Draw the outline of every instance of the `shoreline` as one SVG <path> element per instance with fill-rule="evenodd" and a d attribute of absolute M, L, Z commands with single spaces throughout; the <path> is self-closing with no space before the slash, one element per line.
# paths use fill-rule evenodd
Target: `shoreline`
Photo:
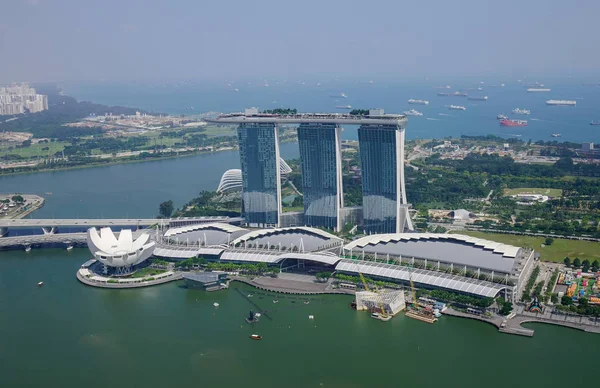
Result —
<path fill-rule="evenodd" d="M 193 151 L 182 154 L 176 155 L 163 156 L 156 158 L 134 159 L 118 159 L 103 163 L 89 163 L 81 165 L 52 168 L 44 168 L 33 171 L 21 171 L 5 173 L 0 173 L 0 178 L 7 176 L 11 176 L 61 171 L 65 171 L 82 169 L 125 164 L 129 164 L 140 163 L 188 157 L 194 156 L 214 154 L 231 151 L 238 151 L 239 147 L 233 147 L 233 148 L 211 151 Z M 297 142 L 297 139 L 293 139 L 287 140 L 280 141 L 281 144 Z"/>

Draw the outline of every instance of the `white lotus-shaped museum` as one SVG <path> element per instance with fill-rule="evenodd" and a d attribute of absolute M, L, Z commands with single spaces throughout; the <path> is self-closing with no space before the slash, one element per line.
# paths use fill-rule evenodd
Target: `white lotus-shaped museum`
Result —
<path fill-rule="evenodd" d="M 107 266 L 112 267 L 129 267 L 138 264 L 147 259 L 152 255 L 155 245 L 155 241 L 149 241 L 150 235 L 146 233 L 142 233 L 135 241 L 133 238 L 132 230 L 124 229 L 120 231 L 117 238 L 113 232 L 109 227 L 103 227 L 99 232 L 97 228 L 92 228 L 88 229 L 87 238 L 88 247 L 96 259 Z"/>

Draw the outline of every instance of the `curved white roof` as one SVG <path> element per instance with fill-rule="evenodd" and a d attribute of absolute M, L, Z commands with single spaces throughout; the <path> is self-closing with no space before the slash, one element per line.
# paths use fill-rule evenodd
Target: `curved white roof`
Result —
<path fill-rule="evenodd" d="M 242 174 L 241 169 L 230 169 L 225 172 L 222 176 L 219 184 L 216 191 L 219 193 L 225 193 L 235 191 L 241 191 L 243 186 L 242 185 Z M 279 160 L 279 168 L 281 174 L 288 174 L 293 171 L 290 166 L 281 158 Z"/>
<path fill-rule="evenodd" d="M 219 184 L 216 190 L 219 193 L 224 193 L 234 191 L 241 191 L 243 186 L 242 185 L 242 173 L 240 169 L 230 169 L 225 172 L 222 176 Z"/>
<path fill-rule="evenodd" d="M 88 229 L 87 238 L 88 247 L 97 260 L 111 267 L 120 267 L 138 264 L 152 255 L 155 244 L 154 240 L 149 242 L 150 236 L 145 233 L 141 234 L 136 240 L 133 240 L 133 235 L 131 230 L 127 229 L 120 230 L 118 239 L 109 227 L 105 227 L 99 230 L 95 228 Z"/>
<path fill-rule="evenodd" d="M 263 237 L 285 233 L 291 233 L 295 232 L 302 233 L 310 233 L 321 237 L 326 239 L 337 240 L 342 240 L 342 239 L 334 235 L 317 228 L 307 227 L 285 227 L 287 228 L 282 228 L 264 229 L 254 230 L 232 241 L 232 245 L 258 238 Z"/>
<path fill-rule="evenodd" d="M 361 261 L 344 260 L 339 262 L 335 269 L 341 271 L 351 273 L 356 273 L 360 272 L 365 275 L 381 277 L 409 282 L 412 273 L 412 278 L 413 282 L 424 285 L 456 291 L 486 297 L 494 297 L 501 291 L 507 287 L 503 285 L 439 272 L 427 270 L 415 269 L 411 270 L 403 266 Z"/>
<path fill-rule="evenodd" d="M 399 233 L 397 234 L 384 234 L 367 236 L 356 240 L 346 245 L 344 249 L 349 250 L 363 251 L 367 253 L 387 254 L 406 257 L 412 257 L 457 264 L 507 273 L 511 273 L 515 267 L 515 262 L 522 248 L 478 238 L 459 234 L 417 233 Z M 479 247 L 479 251 L 471 249 L 465 244 L 471 245 L 474 249 Z"/>
<path fill-rule="evenodd" d="M 205 229 L 216 229 L 225 232 L 229 233 L 246 231 L 246 229 L 235 226 L 230 224 L 220 223 L 206 223 L 202 224 L 198 224 L 188 225 L 180 227 L 171 228 L 165 232 L 164 237 L 170 237 L 179 234 Z"/>

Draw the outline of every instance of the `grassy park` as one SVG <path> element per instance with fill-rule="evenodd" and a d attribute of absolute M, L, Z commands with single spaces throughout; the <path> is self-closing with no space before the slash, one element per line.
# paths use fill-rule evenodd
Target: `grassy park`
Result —
<path fill-rule="evenodd" d="M 551 197 L 559 197 L 563 194 L 561 189 L 544 188 L 516 188 L 512 189 L 504 189 L 504 195 L 509 196 L 520 194 L 536 194 L 545 195 Z"/>
<path fill-rule="evenodd" d="M 578 256 L 581 260 L 588 259 L 592 261 L 596 259 L 600 259 L 600 243 L 587 241 L 562 239 L 556 238 L 550 246 L 542 247 L 546 239 L 542 237 L 527 236 L 508 234 L 501 234 L 472 231 L 461 231 L 456 233 L 458 233 L 489 240 L 521 247 L 530 247 L 539 252 L 543 261 L 562 262 L 566 255 L 572 259 Z"/>

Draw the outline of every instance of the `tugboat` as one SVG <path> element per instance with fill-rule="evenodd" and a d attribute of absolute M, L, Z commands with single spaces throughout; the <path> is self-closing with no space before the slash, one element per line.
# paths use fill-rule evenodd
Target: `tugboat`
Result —
<path fill-rule="evenodd" d="M 559 133 L 554 133 L 550 135 L 553 137 L 561 137 L 561 134 Z"/>
<path fill-rule="evenodd" d="M 251 336 L 250 334 L 250 338 L 254 340 L 262 340 L 262 336 L 256 334 L 252 334 Z"/>
<path fill-rule="evenodd" d="M 38 282 L 37 285 L 38 287 L 42 287 L 44 284 L 44 282 L 42 281 Z"/>
<path fill-rule="evenodd" d="M 497 116 L 497 120 L 503 120 L 508 119 L 508 117 L 502 114 L 500 114 Z"/>
<path fill-rule="evenodd" d="M 600 120 L 592 120 L 590 123 L 590 125 L 599 126 L 600 126 Z"/>
<path fill-rule="evenodd" d="M 528 115 L 530 114 L 530 110 L 528 110 L 524 109 L 516 108 L 511 111 L 515 114 L 519 114 Z"/>

